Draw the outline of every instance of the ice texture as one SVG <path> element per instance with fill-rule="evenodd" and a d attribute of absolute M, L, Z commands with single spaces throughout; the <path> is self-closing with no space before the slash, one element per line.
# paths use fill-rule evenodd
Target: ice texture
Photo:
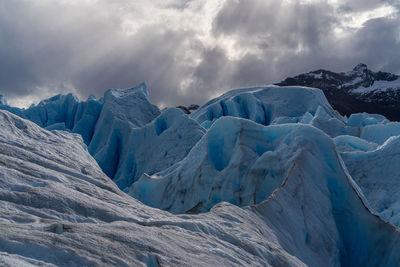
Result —
<path fill-rule="evenodd" d="M 0 105 L 0 109 L 7 110 L 23 118 L 28 119 L 40 126 L 51 130 L 55 129 L 60 130 L 66 130 L 81 134 L 86 144 L 89 144 L 98 118 L 102 107 L 102 100 L 97 100 L 93 98 L 80 102 L 75 94 L 62 95 L 60 94 L 41 101 L 36 105 L 32 105 L 26 109 L 17 108 L 4 105 Z"/>
<path fill-rule="evenodd" d="M 400 135 L 389 139 L 382 145 L 373 149 L 364 150 L 344 151 L 341 154 L 350 174 L 360 187 L 364 193 L 373 211 L 384 219 L 392 223 L 397 226 L 400 226 L 400 168 L 399 164 L 400 158 Z"/>
<path fill-rule="evenodd" d="M 175 108 L 169 108 L 164 111 L 150 123 L 143 127 L 130 129 L 120 142 L 121 146 L 118 151 L 118 161 L 114 162 L 116 172 L 112 177 L 116 184 L 123 190 L 128 191 L 132 184 L 144 173 L 152 174 L 165 169 L 185 158 L 194 145 L 198 142 L 205 132 L 204 128 L 200 126 L 197 122 L 191 119 L 179 109 Z M 104 158 L 105 165 L 110 164 L 107 153 Z"/>
<path fill-rule="evenodd" d="M 287 155 L 296 154 L 289 162 L 290 167 L 283 180 L 266 199 L 257 204 L 242 208 L 222 201 L 206 213 L 194 215 L 187 214 L 177 215 L 149 207 L 123 193 L 103 172 L 88 152 L 80 135 L 61 131 L 48 131 L 31 122 L 5 111 L 0 112 L 0 263 L 30 266 L 34 265 L 51 266 L 153 266 L 328 266 L 397 266 L 400 261 L 400 231 L 369 212 L 338 154 L 332 141 L 327 135 L 311 126 L 303 125 L 280 125 L 267 127 L 237 118 L 223 118 L 215 122 L 214 126 L 235 124 L 249 126 L 245 139 L 253 130 L 256 136 L 260 129 L 271 133 L 263 145 L 271 148 L 285 146 L 289 148 Z M 224 167 L 227 159 L 223 158 L 216 166 Z M 233 141 L 223 134 L 217 138 Z M 249 142 L 252 150 L 263 151 L 251 146 L 257 142 Z M 290 152 L 297 145 L 301 145 L 296 152 Z M 303 134 L 311 134 L 313 138 L 306 138 Z"/>
<path fill-rule="evenodd" d="M 157 107 L 150 103 L 146 84 L 142 84 L 129 89 L 111 89 L 106 92 L 104 97 L 98 100 L 93 96 L 81 102 L 73 94 L 57 95 L 27 109 L 14 108 L 7 105 L 0 105 L 0 109 L 6 109 L 49 130 L 64 130 L 80 134 L 89 150 L 105 173 L 116 182 L 119 187 L 125 191 L 141 176 L 145 173 L 150 175 L 167 168 L 183 159 L 205 131 L 202 127 L 209 128 L 219 117 L 232 116 L 251 120 L 262 125 L 275 125 L 291 123 L 309 124 L 323 131 L 332 138 L 347 135 L 360 138 L 370 143 L 382 144 L 389 138 L 400 134 L 400 123 L 390 122 L 383 116 L 374 114 L 352 114 L 348 119 L 341 116 L 333 110 L 320 90 L 303 87 L 290 87 L 268 86 L 233 90 L 208 102 L 188 117 L 169 111 L 162 115 Z M 165 134 L 166 118 L 173 127 L 169 127 Z M 203 126 L 197 125 L 196 121 Z"/>
<path fill-rule="evenodd" d="M 232 90 L 215 99 L 211 100 L 190 115 L 193 118 L 203 125 L 208 128 L 218 118 L 224 116 L 232 116 L 251 120 L 260 124 L 266 125 L 293 122 L 298 122 L 306 115 L 310 114 L 314 116 L 319 108 L 331 116 L 341 120 L 342 118 L 329 104 L 322 91 L 317 89 L 302 87 L 289 87 L 267 86 L 261 87 L 247 88 Z"/>
<path fill-rule="evenodd" d="M 374 114 L 362 113 L 358 113 L 356 114 L 351 114 L 347 121 L 347 125 L 349 126 L 358 127 L 362 127 L 367 125 L 384 124 L 388 123 L 390 121 L 383 116 L 384 115 Z"/>
<path fill-rule="evenodd" d="M 134 88 L 126 90 L 118 89 L 111 89 L 106 92 L 104 98 L 104 103 L 95 127 L 92 139 L 88 147 L 90 153 L 96 160 L 105 173 L 111 178 L 114 178 L 117 172 L 122 151 L 132 130 L 132 129 L 143 126 L 150 122 L 160 114 L 160 110 L 149 102 L 146 85 L 142 84 Z"/>
<path fill-rule="evenodd" d="M 129 189 L 132 183 L 144 173 L 154 173 L 166 168 L 183 159 L 194 144 L 198 141 L 205 131 L 198 123 L 182 113 L 177 109 L 169 109 L 161 114 L 159 109 L 149 101 L 149 95 L 145 83 L 129 89 L 109 89 L 99 101 L 92 95 L 85 101 L 80 102 L 76 96 L 72 94 L 54 96 L 26 109 L 13 108 L 6 105 L 0 105 L 0 109 L 4 109 L 32 121 L 48 130 L 62 130 L 77 133 L 81 135 L 90 152 L 107 175 L 114 180 L 121 189 Z"/>
<path fill-rule="evenodd" d="M 276 188 L 282 184 L 298 154 L 303 150 L 309 150 L 324 159 L 323 155 L 330 154 L 325 164 L 329 164 L 336 156 L 335 146 L 331 139 L 322 132 L 311 126 L 300 124 L 293 124 L 273 125 L 266 127 L 251 121 L 227 116 L 217 120 L 203 137 L 190 152 L 186 158 L 172 167 L 153 176 L 143 175 L 139 181 L 135 183 L 129 194 L 149 205 L 176 213 L 189 212 L 202 212 L 207 211 L 219 202 L 224 201 L 241 206 L 256 204 L 268 198 Z"/>
<path fill-rule="evenodd" d="M 336 146 L 336 149 L 340 152 L 365 151 L 363 152 L 370 151 L 377 149 L 378 145 L 378 144 L 371 142 L 369 142 L 365 140 L 358 137 L 347 135 L 342 135 L 335 137 L 333 140 Z"/>

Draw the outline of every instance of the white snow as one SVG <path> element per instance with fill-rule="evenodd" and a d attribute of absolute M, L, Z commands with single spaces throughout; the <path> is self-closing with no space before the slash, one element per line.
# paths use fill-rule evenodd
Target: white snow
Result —
<path fill-rule="evenodd" d="M 363 82 L 363 78 L 359 76 L 360 77 L 357 77 L 349 82 L 343 84 L 339 87 L 346 87 L 355 85 L 360 83 Z"/>
<path fill-rule="evenodd" d="M 372 85 L 368 87 L 361 86 L 351 91 L 354 93 L 357 93 L 364 94 L 377 91 L 381 91 L 382 92 L 390 90 L 399 90 L 400 88 L 400 79 L 395 79 L 397 80 L 389 81 L 383 81 L 377 80 L 379 81 L 374 81 L 373 85 Z"/>
<path fill-rule="evenodd" d="M 322 72 L 318 73 L 315 73 L 311 72 L 312 73 L 307 73 L 307 75 L 312 77 L 316 79 L 322 79 L 323 72 L 322 74 Z"/>

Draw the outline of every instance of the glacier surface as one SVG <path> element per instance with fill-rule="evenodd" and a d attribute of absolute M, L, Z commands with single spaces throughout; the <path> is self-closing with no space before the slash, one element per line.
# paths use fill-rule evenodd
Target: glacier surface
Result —
<path fill-rule="evenodd" d="M 341 155 L 351 175 L 368 198 L 368 202 L 373 210 L 381 217 L 397 226 L 400 226 L 400 169 L 399 165 L 400 157 L 400 136 L 390 138 L 382 145 L 374 148 L 353 150 L 348 151 L 346 150 L 342 151 Z"/>
<path fill-rule="evenodd" d="M 92 95 L 85 101 L 80 102 L 76 96 L 72 94 L 54 96 L 26 109 L 21 109 L 8 106 L 5 97 L 1 96 L 0 109 L 7 110 L 23 118 L 28 119 L 40 126 L 50 130 L 63 130 L 80 134 L 92 155 L 106 174 L 123 190 L 127 190 L 143 173 L 152 173 L 160 171 L 183 159 L 188 152 L 204 133 L 205 129 L 178 109 L 168 109 L 161 114 L 160 110 L 149 101 L 149 95 L 145 83 L 129 89 L 109 89 L 102 98 L 98 100 Z"/>
<path fill-rule="evenodd" d="M 191 114 L 190 116 L 207 128 L 217 119 L 222 116 L 233 116 L 251 120 L 264 125 L 292 122 L 298 122 L 305 116 L 313 115 L 317 112 L 318 108 L 323 109 L 327 114 L 340 120 L 342 119 L 338 113 L 332 109 L 321 90 L 303 87 L 290 87 L 269 86 L 265 87 L 245 88 L 230 91 L 217 98 L 211 100 Z"/>
<path fill-rule="evenodd" d="M 141 84 L 131 89 L 109 89 L 99 101 L 93 96 L 82 102 L 72 94 L 54 96 L 26 109 L 10 107 L 4 97 L 0 96 L 0 239 L 0 265 L 53 266 L 120 265 L 247 266 L 398 266 L 400 262 L 399 212 L 400 208 L 398 164 L 399 158 L 400 123 L 391 122 L 381 115 L 362 113 L 343 118 L 330 105 L 321 91 L 313 88 L 267 86 L 233 90 L 207 103 L 188 116 L 179 109 L 169 108 L 161 111 L 150 102 L 146 84 Z"/>
<path fill-rule="evenodd" d="M 288 265 L 293 266 L 330 266 L 379 265 L 394 266 L 400 261 L 399 230 L 368 211 L 343 166 L 340 158 L 333 156 L 334 146 L 327 136 L 309 126 L 303 126 L 303 131 L 314 131 L 320 142 L 329 148 L 325 154 L 319 155 L 310 150 L 304 149 L 299 152 L 282 184 L 263 202 L 243 208 L 223 202 L 214 206 L 210 212 L 196 215 L 185 214 L 176 215 L 146 206 L 122 192 L 103 172 L 88 152 L 81 136 L 63 131 L 48 131 L 30 122 L 5 111 L 0 111 L 0 228 L 0 262 L 17 263 L 22 265 L 65 266 L 99 265 L 140 266 L 168 265 L 195 266 L 213 266 L 218 265 L 241 266 L 245 265 L 260 266 Z M 224 120 L 242 121 L 228 118 Z"/>

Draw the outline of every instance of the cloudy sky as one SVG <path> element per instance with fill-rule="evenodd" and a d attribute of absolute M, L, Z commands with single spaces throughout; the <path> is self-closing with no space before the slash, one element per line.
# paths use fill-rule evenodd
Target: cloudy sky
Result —
<path fill-rule="evenodd" d="M 348 71 L 361 62 L 365 63 L 373 70 L 382 70 L 400 74 L 400 0 L 328 0 L 324 1 L 308 0 L 139 0 L 132 1 L 126 0 L 0 0 L 0 93 L 6 96 L 10 104 L 23 106 L 58 93 L 74 92 L 83 99 L 92 93 L 99 97 L 109 88 L 124 88 L 131 87 L 143 81 L 148 85 L 152 101 L 161 106 L 195 103 L 199 104 L 231 88 L 278 82 L 288 76 L 323 68 L 335 71 Z"/>

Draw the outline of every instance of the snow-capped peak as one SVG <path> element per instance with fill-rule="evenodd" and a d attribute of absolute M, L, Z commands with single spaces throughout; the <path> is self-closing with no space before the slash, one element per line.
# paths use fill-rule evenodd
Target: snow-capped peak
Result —
<path fill-rule="evenodd" d="M 395 74 L 381 71 L 374 72 L 368 68 L 366 64 L 360 63 L 350 71 L 338 73 L 322 69 L 298 75 L 294 77 L 290 77 L 276 84 L 282 86 L 307 86 L 322 89 L 331 105 L 343 115 L 349 115 L 353 113 L 357 113 L 364 112 L 381 114 L 392 120 L 400 121 L 400 76 Z"/>
<path fill-rule="evenodd" d="M 367 65 L 363 63 L 360 63 L 354 67 L 353 70 L 355 72 L 363 72 L 367 70 L 368 70 L 368 69 Z"/>

